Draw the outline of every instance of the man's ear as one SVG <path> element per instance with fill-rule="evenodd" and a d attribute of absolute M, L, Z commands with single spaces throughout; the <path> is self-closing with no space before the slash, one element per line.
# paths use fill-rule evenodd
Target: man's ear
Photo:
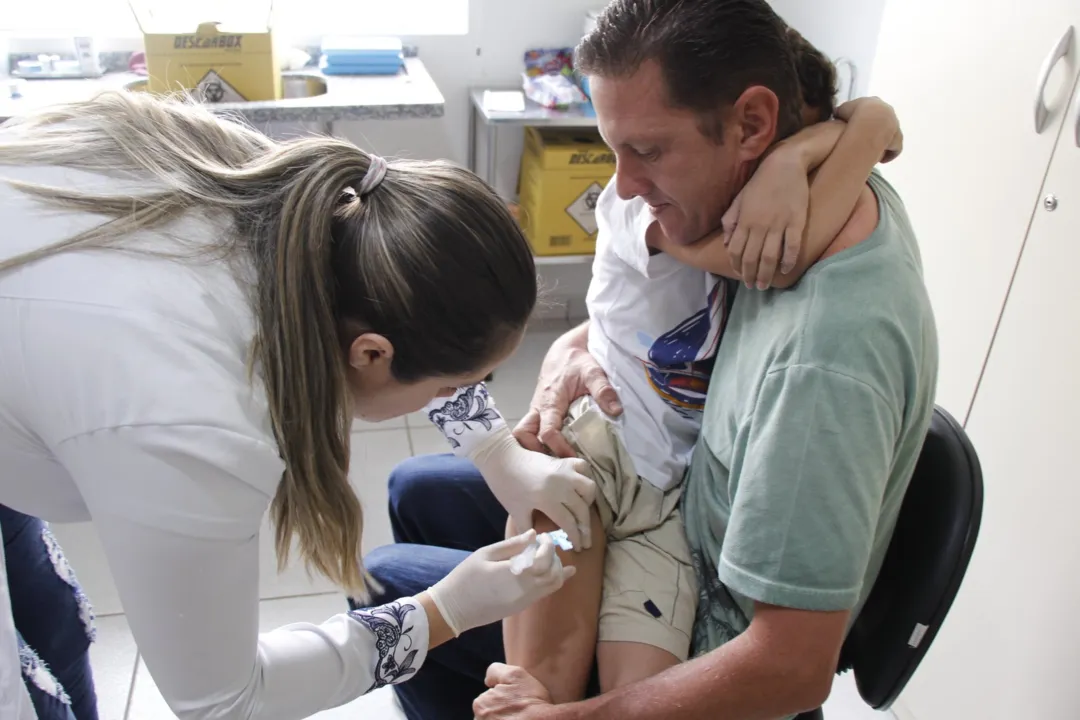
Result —
<path fill-rule="evenodd" d="M 751 86 L 744 91 L 734 103 L 729 122 L 744 161 L 754 161 L 761 157 L 776 140 L 779 118 L 779 99 L 773 91 L 763 86 Z"/>

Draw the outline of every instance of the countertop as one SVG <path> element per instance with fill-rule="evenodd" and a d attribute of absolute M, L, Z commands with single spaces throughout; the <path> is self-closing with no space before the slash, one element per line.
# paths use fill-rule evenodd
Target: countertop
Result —
<path fill-rule="evenodd" d="M 300 122 L 323 123 L 375 119 L 437 118 L 444 115 L 444 98 L 419 58 L 406 58 L 404 71 L 396 76 L 325 76 L 315 68 L 292 72 L 284 72 L 283 76 L 314 76 L 324 81 L 328 87 L 325 94 L 308 97 L 256 102 L 211 104 L 213 110 L 240 114 L 253 124 L 276 122 Z M 129 84 L 146 78 L 130 73 L 112 73 L 97 79 L 51 80 L 28 80 L 21 85 L 22 98 L 10 99 L 5 86 L 0 89 L 0 122 L 17 115 L 50 105 L 88 99 L 102 91 L 125 88 Z"/>
<path fill-rule="evenodd" d="M 591 103 L 580 104 L 564 110 L 558 110 L 546 108 L 527 98 L 525 100 L 525 109 L 519 112 L 496 111 L 486 108 L 483 101 L 485 92 L 490 90 L 497 91 L 515 90 L 520 92 L 520 88 L 480 88 L 470 90 L 470 99 L 475 109 L 486 124 L 579 128 L 586 127 L 595 127 L 599 124 L 595 111 Z"/>

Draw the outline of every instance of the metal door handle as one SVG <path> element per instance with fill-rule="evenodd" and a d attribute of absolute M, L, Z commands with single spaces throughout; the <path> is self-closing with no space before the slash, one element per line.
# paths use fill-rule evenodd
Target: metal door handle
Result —
<path fill-rule="evenodd" d="M 1051 52 L 1044 61 L 1037 80 L 1034 114 L 1035 129 L 1037 134 L 1041 134 L 1044 130 L 1049 116 L 1049 111 L 1044 100 L 1044 91 L 1050 75 L 1056 64 L 1067 55 L 1071 47 L 1074 34 L 1074 27 L 1070 26 Z"/>
<path fill-rule="evenodd" d="M 1075 127 L 1074 138 L 1076 146 L 1080 149 L 1080 99 L 1078 99 L 1075 110 L 1076 110 L 1076 115 L 1077 117 Z"/>
<path fill-rule="evenodd" d="M 838 69 L 842 66 L 846 66 L 849 72 L 848 85 L 845 101 L 850 101 L 854 99 L 854 95 L 857 78 L 857 68 L 853 60 L 845 57 L 841 57 L 836 60 L 834 64 Z"/>

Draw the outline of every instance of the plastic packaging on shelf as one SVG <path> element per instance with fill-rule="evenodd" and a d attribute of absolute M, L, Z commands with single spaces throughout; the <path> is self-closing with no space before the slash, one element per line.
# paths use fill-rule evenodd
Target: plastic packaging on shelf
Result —
<path fill-rule="evenodd" d="M 577 85 L 569 77 L 561 75 L 544 75 L 535 77 L 524 77 L 524 91 L 527 97 L 542 106 L 551 109 L 565 109 L 576 104 L 586 103 L 588 99 Z"/>
<path fill-rule="evenodd" d="M 557 49 L 537 49 L 527 51 L 524 56 L 525 68 L 523 75 L 523 89 L 527 97 L 544 107 L 555 109 L 564 109 L 576 104 L 586 103 L 588 99 L 574 81 L 573 72 L 572 49 L 567 48 Z"/>

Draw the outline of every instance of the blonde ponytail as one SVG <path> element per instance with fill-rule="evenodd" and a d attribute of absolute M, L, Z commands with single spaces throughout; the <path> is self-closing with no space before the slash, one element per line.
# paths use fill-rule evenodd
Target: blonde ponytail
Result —
<path fill-rule="evenodd" d="M 274 280 L 260 284 L 260 330 L 255 347 L 270 401 L 272 422 L 287 469 L 271 506 L 279 564 L 286 563 L 294 533 L 311 567 L 358 596 L 366 590 L 361 568 L 362 508 L 348 482 L 351 419 L 348 405 L 341 400 L 347 396 L 346 377 L 335 307 L 334 277 L 330 271 L 333 215 L 341 209 L 342 189 L 366 174 L 370 161 L 358 149 L 346 143 L 324 141 L 323 161 L 305 164 L 282 198 L 281 217 L 275 242 L 268 243 L 266 254 L 259 259 L 260 275 Z"/>

